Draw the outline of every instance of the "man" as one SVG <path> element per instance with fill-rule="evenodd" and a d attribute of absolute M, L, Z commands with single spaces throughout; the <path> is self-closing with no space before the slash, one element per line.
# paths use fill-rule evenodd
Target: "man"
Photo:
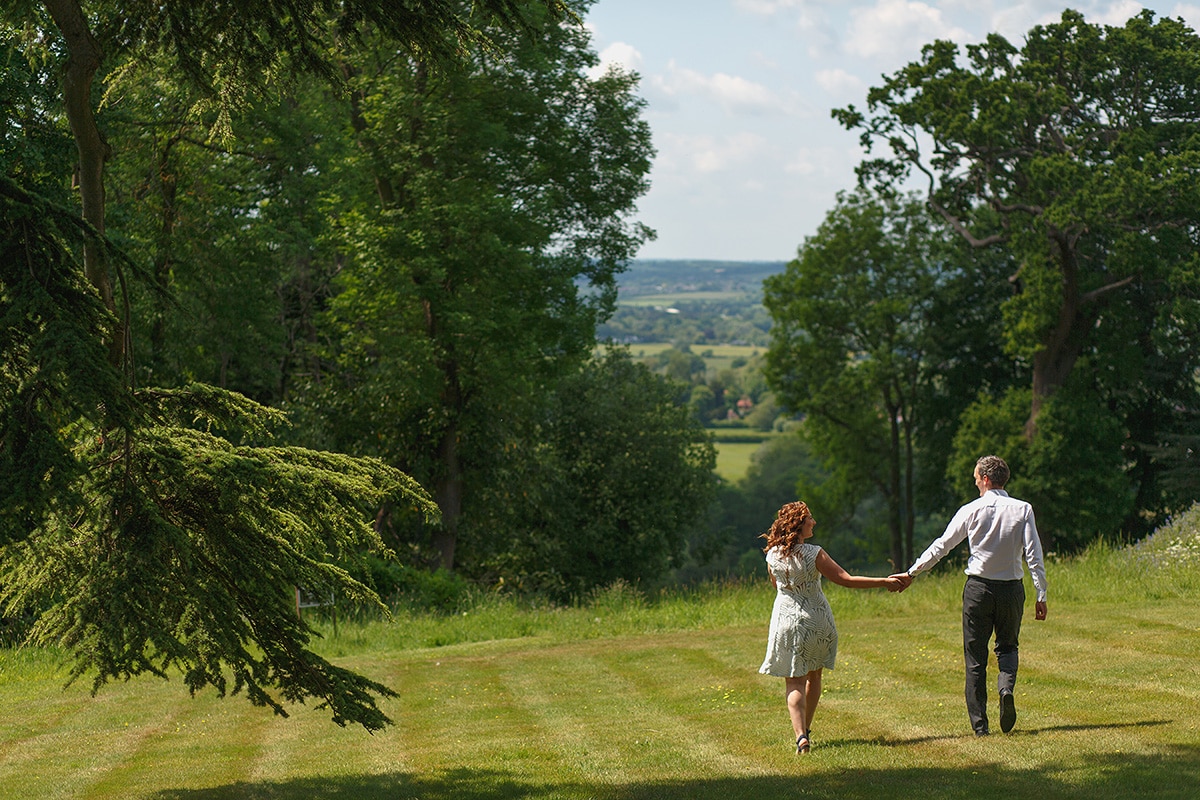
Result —
<path fill-rule="evenodd" d="M 987 667 L 989 639 L 995 634 L 995 650 L 999 667 L 1000 727 L 1007 734 L 1016 723 L 1014 692 L 1018 665 L 1018 641 L 1025 599 L 1021 558 L 1027 563 L 1037 595 L 1034 614 L 1037 620 L 1047 619 L 1046 582 L 1042 549 L 1031 504 L 1011 497 L 1004 489 L 1010 474 L 1007 464 L 998 456 L 991 455 L 979 459 L 973 475 L 981 497 L 961 507 L 944 531 L 900 578 L 905 589 L 915 576 L 930 569 L 965 538 L 968 542 L 969 556 L 965 571 L 968 577 L 963 592 L 963 640 L 966 679 L 965 694 L 968 714 L 976 736 L 988 736 L 987 699 Z"/>

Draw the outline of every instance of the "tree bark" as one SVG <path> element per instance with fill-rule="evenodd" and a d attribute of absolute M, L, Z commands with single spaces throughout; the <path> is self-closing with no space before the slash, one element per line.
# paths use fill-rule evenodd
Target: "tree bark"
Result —
<path fill-rule="evenodd" d="M 170 136 L 165 139 L 158 154 L 157 165 L 158 191 L 161 197 L 162 205 L 153 263 L 155 284 L 164 297 L 170 289 L 172 271 L 174 267 L 174 234 L 178 220 L 177 193 L 177 176 L 172 157 L 175 145 L 180 141 L 178 136 Z M 166 332 L 167 302 L 159 296 L 155 301 L 155 316 L 150 329 L 151 364 L 156 369 L 162 368 L 166 346 Z"/>
<path fill-rule="evenodd" d="M 458 430 L 456 422 L 452 421 L 444 432 L 438 448 L 438 457 L 442 473 L 435 487 L 434 498 L 441 512 L 442 522 L 440 527 L 434 532 L 433 543 L 439 554 L 440 566 L 447 570 L 453 570 L 455 561 L 455 548 L 457 540 L 458 525 L 462 512 L 463 479 L 459 461 L 458 438 Z"/>
<path fill-rule="evenodd" d="M 908 566 L 904 562 L 904 539 L 901 518 L 902 513 L 900 431 L 899 408 L 888 397 L 884 406 L 889 418 L 889 447 L 888 508 L 888 520 L 891 542 L 891 557 L 895 571 L 900 571 Z"/>
<path fill-rule="evenodd" d="M 89 28 L 78 0 L 44 0 L 44 5 L 63 38 L 68 56 L 63 78 L 65 110 L 79 156 L 78 177 L 83 218 L 102 236 L 105 231 L 105 206 L 104 167 L 110 150 L 97 125 L 91 103 L 91 91 L 93 80 L 103 61 L 103 55 Z M 99 294 L 106 307 L 116 315 L 113 288 L 106 254 L 101 241 L 89 236 L 84 253 L 84 264 L 86 277 Z M 126 322 L 122 322 L 110 345 L 110 361 L 118 366 L 123 362 Z"/>
<path fill-rule="evenodd" d="M 1077 237 L 1061 232 L 1053 232 L 1050 237 L 1058 247 L 1059 271 L 1062 277 L 1062 296 L 1056 320 L 1045 339 L 1043 347 L 1034 355 L 1030 414 L 1025 425 L 1024 433 L 1026 440 L 1031 442 L 1036 438 L 1038 417 L 1045 403 L 1065 382 L 1082 352 L 1087 328 L 1092 321 L 1083 312 L 1084 302 L 1080 295 L 1078 283 L 1078 256 L 1076 248 Z"/>
<path fill-rule="evenodd" d="M 459 522 L 461 517 L 464 483 L 460 460 L 459 441 L 459 421 L 462 416 L 465 400 L 459 380 L 459 364 L 452 352 L 447 352 L 438 362 L 443 381 L 440 406 L 448 412 L 448 420 L 437 445 L 438 476 L 434 479 L 434 499 L 441 513 L 441 525 L 434 532 L 432 542 L 439 554 L 440 567 L 453 571 Z M 422 303 L 425 315 L 426 335 L 435 343 L 440 335 L 438 319 L 431 302 L 427 298 Z"/>

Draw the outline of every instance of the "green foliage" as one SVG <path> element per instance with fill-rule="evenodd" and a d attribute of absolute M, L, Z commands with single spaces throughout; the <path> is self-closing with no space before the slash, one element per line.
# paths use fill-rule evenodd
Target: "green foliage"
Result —
<path fill-rule="evenodd" d="M 24 188 L 60 203 L 66 202 L 69 183 L 64 177 L 69 174 L 74 153 L 69 133 L 54 112 L 57 96 L 56 75 L 49 65 L 42 63 L 20 48 L 19 38 L 14 31 L 0 25 L 0 108 L 6 116 L 5 123 L 0 129 L 0 175 L 16 180 Z"/>
<path fill-rule="evenodd" d="M 287 714 L 282 704 L 316 697 L 338 723 L 355 722 L 374 731 L 389 722 L 370 695 L 392 695 L 386 687 L 322 660 L 308 649 L 311 632 L 295 614 L 294 587 L 333 592 L 351 602 L 380 604 L 377 596 L 338 563 L 368 547 L 383 551 L 367 511 L 386 500 L 406 500 L 433 514 L 433 506 L 411 479 L 377 462 L 295 448 L 240 445 L 187 423 L 208 428 L 236 425 L 246 437 L 262 437 L 266 424 L 281 415 L 237 396 L 199 385 L 193 390 L 138 392 L 140 419 L 125 433 L 87 426 L 79 431 L 75 450 L 89 468 L 67 496 L 89 499 L 48 512 L 27 538 L 4 549 L 0 572 L 0 598 L 7 612 L 35 611 L 39 616 L 28 637 L 37 644 L 61 644 L 73 654 L 72 679 L 92 674 L 94 690 L 113 678 L 126 679 L 147 672 L 164 677 L 179 667 L 191 692 L 213 685 L 221 695 L 244 691 L 251 702 Z"/>
<path fill-rule="evenodd" d="M 1122 450 L 1125 433 L 1120 423 L 1090 390 L 1068 387 L 1056 394 L 1039 418 L 1039 436 L 1030 446 L 1024 479 L 1013 483 L 1013 489 L 1034 504 L 1040 530 L 1047 530 L 1046 546 L 1064 552 L 1077 552 L 1096 538 L 1110 539 L 1119 535 L 1134 509 L 1135 493 Z"/>
<path fill-rule="evenodd" d="M 1069 387 L 1056 394 L 1040 416 L 1038 438 L 1031 443 L 1023 437 L 1023 421 L 1028 408 L 1028 389 L 1013 389 L 997 402 L 982 394 L 964 414 L 945 477 L 958 491 L 960 503 L 978 496 L 970 478 L 979 456 L 997 453 L 1007 461 L 1013 474 L 1007 488 L 1012 494 L 1033 503 L 1045 548 L 1063 553 L 1079 552 L 1097 538 L 1111 540 L 1120 534 L 1133 509 L 1135 497 L 1127 464 L 1122 455 L 1123 430 L 1093 392 Z"/>
<path fill-rule="evenodd" d="M 235 394 L 198 384 L 182 390 L 150 389 L 130 393 L 106 357 L 105 338 L 112 318 L 84 283 L 71 247 L 86 235 L 77 216 L 28 195 L 5 179 L 0 188 L 5 206 L 0 283 L 4 329 L 0 416 L 0 519 L 5 547 L 0 552 L 0 599 L 5 617 L 34 619 L 27 634 L 31 643 L 63 645 L 73 658 L 72 678 L 92 675 L 94 690 L 113 678 L 127 679 L 146 671 L 164 677 L 178 666 L 191 692 L 211 684 L 221 693 L 244 691 L 251 702 L 285 713 L 282 703 L 317 698 L 339 724 L 354 722 L 375 730 L 388 722 L 371 695 L 391 695 L 387 687 L 327 662 L 307 649 L 312 632 L 295 615 L 292 594 L 296 586 L 335 591 L 357 602 L 379 602 L 337 562 L 369 546 L 382 549 L 368 511 L 384 501 L 411 503 L 430 515 L 435 509 L 414 481 L 378 462 L 294 448 L 257 445 L 282 415 Z"/>
<path fill-rule="evenodd" d="M 528 590 L 539 589 L 559 597 L 574 596 L 619 580 L 646 585 L 660 579 L 682 557 L 689 530 L 703 516 L 713 496 L 715 451 L 707 433 L 680 402 L 679 388 L 632 361 L 625 352 L 613 351 L 564 379 L 551 397 L 535 450 L 518 460 L 528 472 L 520 483 L 504 487 L 507 498 L 492 504 L 497 511 L 510 509 L 497 527 L 513 531 L 508 539 L 476 540 L 470 560 L 508 585 Z"/>
<path fill-rule="evenodd" d="M 417 612 L 452 612 L 461 610 L 469 604 L 476 591 L 476 586 L 460 574 L 439 569 L 432 571 L 414 567 L 389 559 L 368 555 L 365 560 L 372 588 L 391 608 Z"/>
<path fill-rule="evenodd" d="M 999 455 L 1008 463 L 1013 479 L 1010 489 L 1014 490 L 1028 474 L 1029 442 L 1023 437 L 1023 424 L 1028 411 L 1030 391 L 1026 388 L 1013 388 L 998 398 L 983 392 L 979 393 L 974 401 L 963 413 L 953 441 L 953 453 L 948 460 L 944 478 L 953 489 L 955 503 L 962 504 L 978 496 L 978 490 L 973 481 L 973 470 L 979 458 L 989 454 Z"/>
<path fill-rule="evenodd" d="M 1126 507 L 1125 527 L 1139 531 L 1195 499 L 1195 483 L 1181 478 L 1200 418 L 1197 350 L 1178 337 L 1193 334 L 1200 291 L 1194 267 L 1199 249 L 1197 167 L 1200 162 L 1200 37 L 1181 21 L 1145 11 L 1118 27 L 1090 24 L 1076 11 L 1066 10 L 1058 22 L 1033 28 L 1019 48 L 996 34 L 963 50 L 943 40 L 924 47 L 921 58 L 894 73 L 869 93 L 867 114 L 850 107 L 833 113 L 847 127 L 861 130 L 865 148 L 884 143 L 892 156 L 869 159 L 859 168 L 861 181 L 892 186 L 915 170 L 929 178 L 929 204 L 963 240 L 978 248 L 1001 246 L 1014 267 L 1006 275 L 1015 292 L 1003 305 L 1001 342 L 1031 386 L 1024 432 L 1034 448 L 1053 397 L 1059 428 L 1073 417 L 1098 424 L 1099 439 L 1091 437 L 1092 455 L 1095 489 L 1085 481 L 1078 491 L 1103 495 L 1121 475 L 1131 479 L 1136 498 L 1130 506 L 1123 486 L 1111 500 L 1091 498 L 1103 530 L 1119 524 L 1108 517 Z M 1076 465 L 1059 441 L 1040 449 L 1036 468 L 1058 472 Z M 997 397 L 1007 390 L 1003 385 L 986 389 Z M 1057 479 L 1039 478 L 1048 487 Z"/>
<path fill-rule="evenodd" d="M 597 61 L 583 30 L 538 17 L 536 37 L 493 31 L 494 41 L 505 48 L 502 66 L 493 50 L 474 48 L 462 70 L 434 72 L 419 60 L 396 59 L 388 46 L 355 54 L 345 67 L 355 75 L 355 101 L 346 111 L 362 155 L 343 167 L 332 190 L 345 202 L 331 237 L 344 257 L 327 313 L 319 318 L 318 337 L 328 344 L 313 351 L 324 360 L 295 395 L 315 433 L 339 450 L 380 456 L 429 485 L 443 510 L 442 525 L 435 529 L 388 517 L 396 543 L 449 569 L 456 565 L 458 540 L 475 549 L 496 533 L 489 527 L 490 502 L 517 503 L 505 454 L 512 448 L 536 448 L 541 398 L 581 364 L 595 345 L 595 324 L 613 308 L 616 275 L 651 231 L 630 219 L 636 200 L 646 189 L 652 145 L 633 76 L 615 70 L 594 81 L 586 73 Z"/>
<path fill-rule="evenodd" d="M 753 449 L 746 472 L 735 481 L 723 481 L 703 527 L 697 529 L 691 536 L 687 562 L 675 572 L 678 581 L 690 584 L 715 576 L 763 574 L 763 536 L 784 503 L 800 498 L 813 503 L 809 487 L 820 484 L 824 474 L 807 441 L 794 430 L 770 436 Z M 859 538 L 860 531 L 843 519 L 835 519 L 832 515 L 822 518 L 821 539 L 843 566 L 861 565 L 871 557 L 865 555 L 869 550 Z M 731 438 L 722 432 L 717 445 L 723 449 Z"/>
<path fill-rule="evenodd" d="M 726 367 L 723 360 L 714 362 L 713 350 L 703 350 L 698 354 L 685 342 L 675 346 L 667 347 L 641 359 L 651 370 L 669 379 L 692 387 L 687 399 L 689 407 L 699 420 L 709 425 L 731 424 L 766 431 L 773 429 L 780 413 L 763 375 L 764 358 L 756 351 L 748 358 L 740 356 L 731 359 Z M 752 436 L 755 441 L 762 437 Z"/>
<path fill-rule="evenodd" d="M 95 32 L 104 37 L 101 43 L 105 52 L 159 63 L 167 73 L 193 85 L 199 92 L 193 112 L 215 112 L 216 130 L 228 135 L 233 115 L 255 99 L 306 71 L 330 80 L 340 78 L 330 36 L 342 47 L 358 43 L 365 29 L 375 29 L 411 51 L 446 61 L 456 58 L 463 46 L 487 41 L 480 28 L 480 20 L 520 28 L 534 11 L 561 19 L 569 13 L 561 0 L 527 3 L 516 0 L 485 0 L 467 7 L 452 0 L 420 0 L 402 5 L 382 0 L 263 2 L 246 5 L 227 2 L 163 7 L 148 0 L 119 3 L 101 3 L 89 8 Z M 108 91 L 117 92 L 124 88 L 124 68 Z"/>
<path fill-rule="evenodd" d="M 388 721 L 370 695 L 392 693 L 385 687 L 323 660 L 306 648 L 312 634 L 294 612 L 294 587 L 338 594 L 353 602 L 379 603 L 378 598 L 339 564 L 365 547 L 383 550 L 366 512 L 383 501 L 404 498 L 432 514 L 433 507 L 411 480 L 377 462 L 287 447 L 237 446 L 214 434 L 186 426 L 188 420 L 215 427 L 245 420 L 248 435 L 262 435 L 262 425 L 278 414 L 237 396 L 198 386 L 195 391 L 140 391 L 142 417 L 128 432 L 115 434 L 88 427 L 80 433 L 78 448 L 91 468 L 71 494 L 90 501 L 53 510 L 24 541 L 6 548 L 0 574 L 0 598 L 7 612 L 34 609 L 39 618 L 29 634 L 33 643 L 63 645 L 74 654 L 72 677 L 94 674 L 94 686 L 148 672 L 162 676 L 178 666 L 190 691 L 213 685 L 219 693 L 244 691 L 251 702 L 285 714 L 282 703 L 318 697 L 337 723 L 355 722 L 376 730 Z"/>
<path fill-rule="evenodd" d="M 816 234 L 808 239 L 786 272 L 765 281 L 765 304 L 773 316 L 772 344 L 767 353 L 766 377 L 785 408 L 806 415 L 802 432 L 829 471 L 828 485 L 808 489 L 840 518 L 853 510 L 871 491 L 882 495 L 887 509 L 886 529 L 894 564 L 910 559 L 914 519 L 916 429 L 924 423 L 919 392 L 933 379 L 925 354 L 944 320 L 933 318 L 934 300 L 956 266 L 948 260 L 944 238 L 931 228 L 921 205 L 909 198 L 862 195 L 842 195 Z"/>
<path fill-rule="evenodd" d="M 133 423 L 133 405 L 127 396 L 119 373 L 109 366 L 104 342 L 115 323 L 83 278 L 70 246 L 80 247 L 90 234 L 76 214 L 33 196 L 7 178 L 0 175 L 0 544 L 21 540 L 31 532 L 47 514 L 85 502 L 77 493 L 77 482 L 88 470 L 87 459 L 74 447 L 80 425 L 102 429 L 108 425 L 125 426 Z"/>
<path fill-rule="evenodd" d="M 685 294 L 672 300 L 670 306 L 676 313 L 669 312 L 659 304 L 646 306 L 630 302 L 619 305 L 613 315 L 597 327 L 598 339 L 633 345 L 645 342 L 679 342 L 700 347 L 728 343 L 765 346 L 769 340 L 770 317 L 758 300 L 692 300 Z"/>
<path fill-rule="evenodd" d="M 360 391 L 346 416 L 317 389 L 307 419 L 326 419 L 294 436 L 416 465 L 437 489 L 461 489 L 440 470 L 485 476 L 480 494 L 502 484 L 489 448 L 512 445 L 536 426 L 542 381 L 571 372 L 592 348 L 594 322 L 612 308 L 613 276 L 650 232 L 627 217 L 642 192 L 652 150 L 631 74 L 586 77 L 598 60 L 561 2 L 314 2 L 155 6 L 65 2 L 53 19 L 36 3 L 6 3 L 0 25 L 6 67 L 0 97 L 22 128 L 0 131 L 0 258 L 0 599 L 7 617 L 29 623 L 28 640 L 65 646 L 74 678 L 91 677 L 95 690 L 110 680 L 182 672 L 188 689 L 238 693 L 283 715 L 285 703 L 316 699 L 336 721 L 377 729 L 389 721 L 376 702 L 389 688 L 313 655 L 310 627 L 294 613 L 295 587 L 380 608 L 361 559 L 368 550 L 388 555 L 374 523 L 402 516 L 436 528 L 438 508 L 413 480 L 379 460 L 271 443 L 281 413 L 248 397 L 280 402 L 297 373 Z M 106 93 L 97 110 L 80 94 L 70 106 L 79 154 L 85 151 L 90 226 L 27 191 L 65 198 L 70 151 L 48 64 L 63 53 Z M 344 305 L 317 331 L 332 275 L 345 269 Z M 351 95 L 335 99 L 306 80 L 307 73 L 341 77 Z M 400 354 L 411 360 L 376 382 L 370 370 Z M 362 328 L 355 302 L 392 327 Z M 372 422 L 395 411 L 392 429 L 376 436 Z M 368 197 L 387 183 L 393 195 L 377 205 Z"/>

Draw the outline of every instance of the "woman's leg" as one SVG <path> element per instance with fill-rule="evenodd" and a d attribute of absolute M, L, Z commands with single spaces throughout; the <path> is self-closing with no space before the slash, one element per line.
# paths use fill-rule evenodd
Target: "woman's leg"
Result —
<path fill-rule="evenodd" d="M 810 731 L 821 694 L 822 669 L 818 669 L 808 673 L 805 677 L 806 688 L 804 693 L 805 703 L 805 732 Z"/>
<path fill-rule="evenodd" d="M 785 698 L 796 738 L 807 733 L 806 702 L 806 684 L 807 676 L 785 678 Z"/>

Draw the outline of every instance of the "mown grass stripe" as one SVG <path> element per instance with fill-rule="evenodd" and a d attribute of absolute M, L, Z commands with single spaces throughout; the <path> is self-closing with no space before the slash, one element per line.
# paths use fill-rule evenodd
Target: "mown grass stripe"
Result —
<path fill-rule="evenodd" d="M 324 642 L 343 664 L 392 685 L 403 696 L 383 703 L 398 725 L 376 736 L 330 725 L 327 712 L 300 708 L 286 721 L 237 699 L 189 698 L 179 685 L 144 679 L 104 687 L 95 699 L 80 685 L 63 691 L 60 679 L 36 657 L 14 672 L 12 653 L 0 653 L 0 798 L 179 800 L 353 798 L 357 800 L 584 800 L 731 800 L 785 796 L 861 800 L 915 793 L 921 800 L 1134 797 L 1156 800 L 1193 800 L 1200 777 L 1200 739 L 1194 710 L 1200 702 L 1200 646 L 1193 600 L 1200 582 L 1183 573 L 1157 583 L 1138 577 L 1116 601 L 1111 587 L 1089 589 L 1068 564 L 1052 572 L 1061 591 L 1046 622 L 1028 621 L 1023 632 L 1017 730 L 978 741 L 970 733 L 963 706 L 959 611 L 960 575 L 929 576 L 902 595 L 828 590 L 842 636 L 838 668 L 827 672 L 813 755 L 799 760 L 792 753 L 781 680 L 758 675 L 770 609 L 770 587 L 714 587 L 706 593 L 645 600 L 625 587 L 606 593 L 586 608 L 526 611 L 497 601 L 478 614 L 421 620 L 420 638 L 457 644 L 417 650 L 412 633 L 373 623 Z M 1107 570 L 1085 561 L 1084 575 L 1119 575 L 1118 555 L 1098 553 Z M 1163 585 L 1181 589 L 1176 596 L 1160 597 Z"/>

